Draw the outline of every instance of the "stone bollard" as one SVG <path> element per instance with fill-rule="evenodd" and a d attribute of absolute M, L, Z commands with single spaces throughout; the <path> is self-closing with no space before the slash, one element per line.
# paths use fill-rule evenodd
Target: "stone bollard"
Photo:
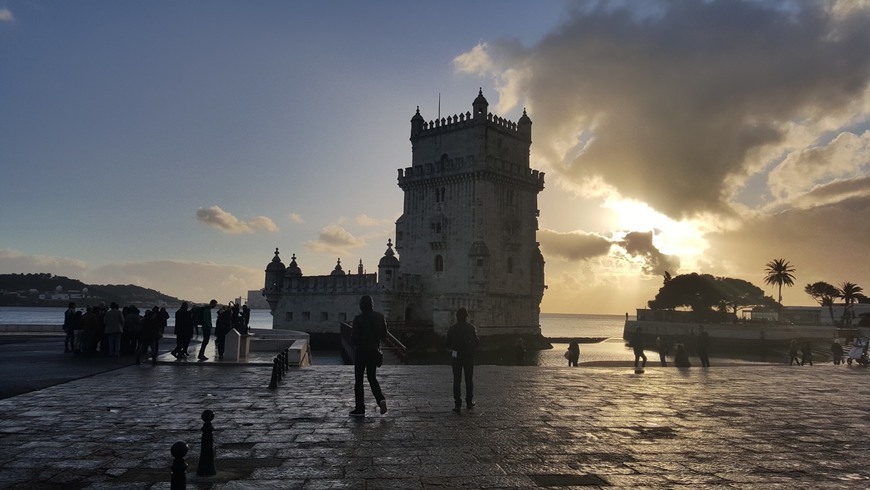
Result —
<path fill-rule="evenodd" d="M 290 364 L 289 360 L 290 356 L 289 347 L 284 349 L 285 372 L 290 370 Z"/>
<path fill-rule="evenodd" d="M 215 456 L 213 434 L 213 427 L 211 422 L 214 418 L 214 413 L 210 410 L 204 410 L 201 417 L 204 422 L 202 429 L 201 453 L 197 469 L 197 476 L 213 476 L 216 474 L 215 465 Z"/>
<path fill-rule="evenodd" d="M 270 383 L 268 388 L 271 389 L 276 389 L 277 387 L 278 375 L 278 368 L 277 364 L 273 362 L 273 366 L 272 371 Z"/>
<path fill-rule="evenodd" d="M 281 365 L 282 369 L 285 374 L 287 373 L 289 369 L 289 364 L 288 353 L 286 350 L 281 352 Z"/>
<path fill-rule="evenodd" d="M 183 460 L 189 450 L 188 445 L 184 442 L 178 440 L 171 448 L 171 453 L 174 458 L 171 468 L 171 477 L 170 490 L 186 490 L 186 471 L 188 464 Z"/>
<path fill-rule="evenodd" d="M 280 359 L 277 356 L 274 360 L 274 363 L 277 365 L 278 369 L 278 382 L 283 381 L 284 376 L 283 375 L 283 370 L 281 367 Z"/>

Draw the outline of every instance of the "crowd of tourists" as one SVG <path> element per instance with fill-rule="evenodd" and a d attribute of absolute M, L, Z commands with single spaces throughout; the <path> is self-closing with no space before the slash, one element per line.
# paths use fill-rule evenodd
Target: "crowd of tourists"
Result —
<path fill-rule="evenodd" d="M 118 357 L 125 355 L 135 356 L 136 365 L 149 358 L 156 365 L 160 349 L 159 345 L 168 325 L 170 314 L 165 307 L 155 306 L 142 312 L 134 304 L 122 308 L 115 302 L 77 309 L 75 302 L 70 302 L 64 314 L 63 329 L 66 333 L 64 351 L 76 355 Z M 188 351 L 192 339 L 200 334 L 198 329 L 202 328 L 202 339 L 197 359 L 208 360 L 204 353 L 212 334 L 211 310 L 217 307 L 217 301 L 213 300 L 206 305 L 192 307 L 184 301 L 174 315 L 176 343 L 170 353 L 177 359 L 184 359 L 190 355 Z M 216 349 L 219 358 L 223 358 L 226 335 L 234 328 L 242 335 L 247 333 L 251 310 L 246 305 L 241 307 L 232 301 L 218 309 L 214 332 Z"/>

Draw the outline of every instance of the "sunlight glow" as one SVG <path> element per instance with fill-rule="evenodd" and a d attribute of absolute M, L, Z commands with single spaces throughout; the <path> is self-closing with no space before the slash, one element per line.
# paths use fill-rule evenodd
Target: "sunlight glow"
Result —
<path fill-rule="evenodd" d="M 653 243 L 662 253 L 679 256 L 683 261 L 693 261 L 699 257 L 709 245 L 704 237 L 703 224 L 690 220 L 676 221 L 655 210 L 645 203 L 634 200 L 612 198 L 606 200 L 602 207 L 614 211 L 616 221 L 613 226 L 617 229 L 632 231 L 654 231 Z"/>

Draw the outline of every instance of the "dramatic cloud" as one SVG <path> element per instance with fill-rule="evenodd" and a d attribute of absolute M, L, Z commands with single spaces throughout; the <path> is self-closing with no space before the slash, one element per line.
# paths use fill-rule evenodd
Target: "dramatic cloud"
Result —
<path fill-rule="evenodd" d="M 11 11 L 7 8 L 0 8 L 0 22 L 12 22 L 14 21 L 14 17 Z"/>
<path fill-rule="evenodd" d="M 231 214 L 225 211 L 218 206 L 212 206 L 208 208 L 199 208 L 196 213 L 197 219 L 206 224 L 223 232 L 231 234 L 252 233 L 259 231 L 274 232 L 278 231 L 278 228 L 270 218 L 263 216 L 258 216 L 244 221 L 240 220 Z"/>
<path fill-rule="evenodd" d="M 86 263 L 80 260 L 60 257 L 56 257 L 33 255 L 26 255 L 18 251 L 10 249 L 0 249 L 0 273 L 47 273 L 76 278 L 80 278 L 87 269 Z"/>
<path fill-rule="evenodd" d="M 541 244 L 542 252 L 548 257 L 559 257 L 573 261 L 584 260 L 608 254 L 612 243 L 606 238 L 593 234 L 588 234 L 580 232 L 564 233 L 544 229 L 538 231 L 537 237 Z"/>
<path fill-rule="evenodd" d="M 629 256 L 642 258 L 644 262 L 641 270 L 646 274 L 651 275 L 663 275 L 666 271 L 675 276 L 680 266 L 680 261 L 678 257 L 661 253 L 653 243 L 653 232 L 629 232 L 620 243 Z"/>
<path fill-rule="evenodd" d="M 353 249 L 365 246 L 365 241 L 355 236 L 340 226 L 334 225 L 329 225 L 320 230 L 318 240 L 306 242 L 305 247 L 310 250 L 317 252 L 325 252 L 337 255 L 346 254 Z"/>
<path fill-rule="evenodd" d="M 769 175 L 769 186 L 774 196 L 784 201 L 812 190 L 823 183 L 829 183 L 836 179 L 858 178 L 870 174 L 870 131 L 866 131 L 861 135 L 845 132 L 840 134 L 827 145 L 816 146 L 792 153 L 777 167 Z"/>
<path fill-rule="evenodd" d="M 622 196 L 641 201 L 676 219 L 704 213 L 733 213 L 731 199 L 741 186 L 792 151 L 826 143 L 825 137 L 867 119 L 870 72 L 870 16 L 867 9 L 847 2 L 779 2 L 715 0 L 703 2 L 584 2 L 559 28 L 529 48 L 511 40 L 483 43 L 454 60 L 457 71 L 496 78 L 500 93 L 499 112 L 524 100 L 535 123 L 535 157 L 579 192 L 617 192 Z M 802 189 L 813 187 L 815 177 L 826 181 L 855 173 L 846 162 L 830 160 L 798 181 Z M 795 172 L 809 159 L 826 157 L 820 152 L 795 156 L 778 172 L 784 183 L 798 178 Z M 830 152 L 861 154 L 861 145 L 854 134 L 832 142 Z M 783 185 L 771 183 L 778 198 L 792 195 Z"/>

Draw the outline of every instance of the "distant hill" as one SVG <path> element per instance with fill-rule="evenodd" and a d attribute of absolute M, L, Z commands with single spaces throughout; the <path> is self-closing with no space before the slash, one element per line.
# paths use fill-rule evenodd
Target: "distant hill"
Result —
<path fill-rule="evenodd" d="M 32 273 L 28 274 L 0 274 L 0 306 L 66 306 L 71 300 L 81 306 L 91 304 L 116 302 L 121 305 L 134 304 L 138 306 L 165 305 L 178 305 L 183 300 L 150 289 L 134 285 L 88 285 L 76 279 L 44 273 Z"/>

